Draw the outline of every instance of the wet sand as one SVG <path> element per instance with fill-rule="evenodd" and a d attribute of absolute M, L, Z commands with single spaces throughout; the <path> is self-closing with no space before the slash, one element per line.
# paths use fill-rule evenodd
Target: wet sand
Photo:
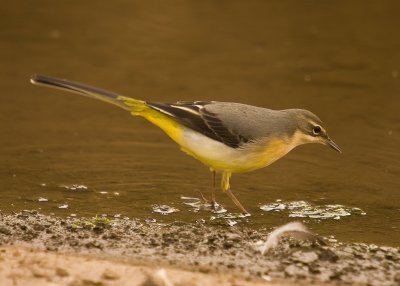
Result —
<path fill-rule="evenodd" d="M 0 256 L 3 261 L 7 261 L 6 265 L 0 269 L 0 285 L 28 285 L 32 286 L 41 285 L 84 285 L 88 286 L 93 285 L 101 286 L 106 285 L 152 286 L 193 285 L 219 285 L 223 286 L 234 285 L 251 286 L 264 285 L 265 283 L 251 279 L 246 279 L 237 275 L 231 274 L 214 274 L 190 271 L 169 267 L 165 267 L 157 263 L 129 263 L 117 261 L 91 256 L 79 256 L 75 254 L 56 253 L 52 252 L 20 247 L 2 247 L 0 250 Z M 291 283 L 283 282 L 276 282 L 269 285 L 291 285 Z"/>
<path fill-rule="evenodd" d="M 26 285 L 24 281 L 30 281 L 31 285 L 47 285 L 37 284 L 41 281 L 56 282 L 62 285 L 124 285 L 134 278 L 136 284 L 129 285 L 164 285 L 144 283 L 163 267 L 174 285 L 260 285 L 264 283 L 273 285 L 307 283 L 345 283 L 365 285 L 396 285 L 400 283 L 400 249 L 359 243 L 347 244 L 327 241 L 329 245 L 323 246 L 313 242 L 302 242 L 289 238 L 283 239 L 277 247 L 263 256 L 258 249 L 261 241 L 265 240 L 268 233 L 237 226 L 232 227 L 208 226 L 198 223 L 189 224 L 183 223 L 160 224 L 152 222 L 126 218 L 62 218 L 40 214 L 35 211 L 27 211 L 10 215 L 1 214 L 0 238 L 1 250 L 0 278 L 5 279 L 0 285 Z"/>

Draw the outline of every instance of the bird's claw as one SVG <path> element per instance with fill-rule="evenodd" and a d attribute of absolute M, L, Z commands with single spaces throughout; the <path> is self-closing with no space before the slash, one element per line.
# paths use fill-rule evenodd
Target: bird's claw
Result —
<path fill-rule="evenodd" d="M 215 198 L 212 197 L 210 200 L 205 197 L 202 193 L 202 192 L 199 191 L 201 198 L 202 204 L 208 207 L 209 205 L 213 211 L 217 210 L 218 206 L 219 206 L 217 202 L 216 203 Z"/>

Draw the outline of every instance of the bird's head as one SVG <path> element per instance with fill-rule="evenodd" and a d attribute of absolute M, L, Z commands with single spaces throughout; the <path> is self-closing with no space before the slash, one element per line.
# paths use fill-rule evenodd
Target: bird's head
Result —
<path fill-rule="evenodd" d="M 292 109 L 288 110 L 296 123 L 296 130 L 293 136 L 293 140 L 295 145 L 299 145 L 307 143 L 318 143 L 326 145 L 331 147 L 335 150 L 340 153 L 342 152 L 337 144 L 332 141 L 323 125 L 323 123 L 316 115 L 311 112 L 307 110 L 299 109 Z"/>

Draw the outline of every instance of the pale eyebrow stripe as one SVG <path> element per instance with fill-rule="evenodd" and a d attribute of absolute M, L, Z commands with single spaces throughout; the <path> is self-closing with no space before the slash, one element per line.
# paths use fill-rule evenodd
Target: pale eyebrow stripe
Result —
<path fill-rule="evenodd" d="M 316 123 L 316 122 L 310 120 L 309 123 L 311 123 L 313 125 L 321 127 L 321 125 Z"/>
<path fill-rule="evenodd" d="M 315 122 L 310 120 L 309 123 L 313 124 L 312 125 L 320 127 L 322 130 L 325 130 L 321 125 Z"/>

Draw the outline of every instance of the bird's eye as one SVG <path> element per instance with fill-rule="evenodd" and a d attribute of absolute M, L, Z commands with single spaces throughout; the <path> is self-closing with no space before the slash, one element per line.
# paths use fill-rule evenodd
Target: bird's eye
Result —
<path fill-rule="evenodd" d="M 312 132 L 313 130 L 313 134 L 315 135 L 319 135 L 319 134 L 321 131 L 321 127 L 319 126 L 314 126 Z"/>

